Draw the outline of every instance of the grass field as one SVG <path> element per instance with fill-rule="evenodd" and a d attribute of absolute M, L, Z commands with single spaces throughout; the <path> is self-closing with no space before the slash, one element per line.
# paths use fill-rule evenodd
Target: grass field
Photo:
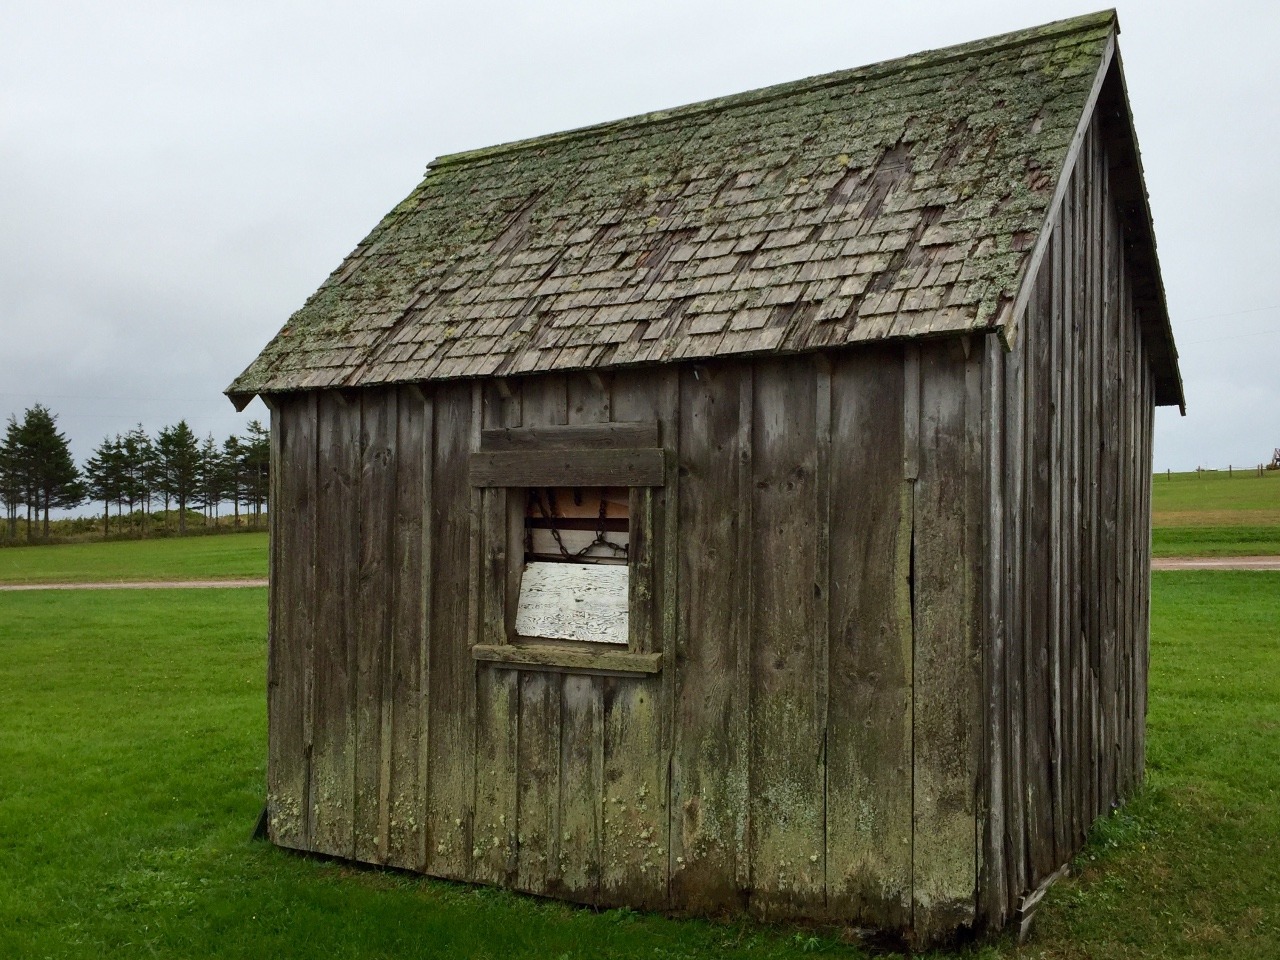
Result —
<path fill-rule="evenodd" d="M 75 583 L 79 582 L 262 578 L 267 576 L 267 535 L 264 531 L 221 535 L 6 548 L 0 550 L 0 583 Z"/>
<path fill-rule="evenodd" d="M 247 839 L 263 795 L 265 590 L 19 593 L 0 596 L 0 957 L 106 958 L 175 957 L 407 958 L 412 957 L 859 957 L 861 952 L 827 932 L 671 920 L 624 911 L 596 912 L 513 895 L 302 858 Z M 1033 942 L 1019 953 L 1006 941 L 967 951 L 964 956 L 990 958 L 1280 957 L 1280 573 L 1179 573 L 1155 574 L 1148 787 L 1137 802 L 1099 827 L 1076 875 L 1052 889 Z"/>
<path fill-rule="evenodd" d="M 1239 555 L 1280 555 L 1280 471 L 1248 472 L 1206 471 L 1202 473 L 1155 474 L 1152 486 L 1153 550 L 1154 556 Z"/>

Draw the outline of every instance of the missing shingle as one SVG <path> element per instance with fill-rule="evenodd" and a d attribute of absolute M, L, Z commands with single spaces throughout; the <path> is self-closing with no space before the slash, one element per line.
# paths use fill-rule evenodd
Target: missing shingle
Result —
<path fill-rule="evenodd" d="M 932 171 L 940 171 L 950 167 L 961 154 L 968 139 L 968 125 L 967 118 L 961 118 L 952 125 L 948 132 L 945 144 L 931 167 Z"/>
<path fill-rule="evenodd" d="M 888 291 L 893 287 L 900 272 L 904 269 L 921 266 L 931 256 L 920 247 L 920 242 L 928 228 L 938 221 L 945 209 L 940 206 L 929 206 L 921 209 L 919 218 L 907 243 L 891 255 L 889 262 L 872 280 L 868 287 L 868 292 L 881 293 Z"/>
<path fill-rule="evenodd" d="M 887 151 L 881 158 L 874 171 L 865 183 L 866 199 L 860 215 L 864 221 L 870 221 L 877 217 L 883 208 L 886 198 L 911 172 L 911 157 L 908 150 L 900 144 Z"/>
<path fill-rule="evenodd" d="M 542 188 L 529 195 L 527 200 L 515 211 L 509 217 L 502 231 L 491 245 L 490 252 L 496 255 L 512 254 L 527 244 L 529 236 L 529 228 L 534 207 L 545 192 Z"/>

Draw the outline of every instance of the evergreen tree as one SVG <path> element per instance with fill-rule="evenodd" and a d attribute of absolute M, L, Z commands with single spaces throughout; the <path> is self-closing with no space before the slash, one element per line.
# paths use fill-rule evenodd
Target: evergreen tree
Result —
<path fill-rule="evenodd" d="M 110 504 L 116 503 L 118 509 L 123 497 L 123 490 L 127 482 L 126 458 L 121 437 L 113 438 L 105 438 L 84 465 L 84 472 L 88 494 L 92 499 L 102 501 L 104 508 L 104 539 L 109 533 Z"/>
<path fill-rule="evenodd" d="M 143 509 L 142 530 L 145 536 L 147 528 L 147 515 L 155 488 L 156 474 L 156 454 L 154 444 L 139 423 L 135 428 L 129 431 L 121 441 L 121 450 L 124 472 L 124 491 L 131 515 L 140 505 Z"/>
<path fill-rule="evenodd" d="M 157 438 L 156 451 L 159 463 L 159 490 L 177 502 L 179 513 L 179 534 L 186 534 L 186 513 L 188 502 L 196 496 L 200 475 L 200 449 L 195 436 L 185 421 L 181 419 L 178 424 L 161 430 Z"/>
<path fill-rule="evenodd" d="M 71 456 L 67 439 L 56 427 L 57 417 L 42 405 L 38 404 L 27 410 L 18 431 L 19 463 L 26 475 L 24 485 L 29 514 L 28 538 L 32 532 L 31 515 L 38 519 L 43 515 L 43 537 L 48 537 L 50 508 L 72 508 L 84 501 L 84 490 L 78 470 Z"/>
<path fill-rule="evenodd" d="M 233 504 L 234 527 L 239 527 L 240 523 L 239 507 L 245 493 L 245 452 L 246 448 L 236 436 L 232 435 L 225 440 L 222 449 L 222 458 L 225 475 L 225 491 L 230 497 Z"/>
<path fill-rule="evenodd" d="M 224 498 L 224 487 L 226 472 L 219 446 L 210 433 L 200 446 L 200 465 L 196 499 L 204 509 L 206 517 L 216 523 L 219 505 Z"/>
<path fill-rule="evenodd" d="M 270 453 L 269 431 L 256 419 L 248 423 L 245 441 L 245 467 L 247 491 L 246 501 L 252 504 L 255 518 L 255 527 L 260 520 L 263 506 L 271 507 L 267 504 L 269 485 Z"/>
<path fill-rule="evenodd" d="M 9 539 L 17 539 L 17 516 L 19 507 L 25 503 L 23 495 L 25 486 L 22 465 L 20 443 L 20 426 L 15 416 L 11 415 L 7 421 L 4 439 L 0 444 L 0 500 L 5 506 L 8 535 Z"/>

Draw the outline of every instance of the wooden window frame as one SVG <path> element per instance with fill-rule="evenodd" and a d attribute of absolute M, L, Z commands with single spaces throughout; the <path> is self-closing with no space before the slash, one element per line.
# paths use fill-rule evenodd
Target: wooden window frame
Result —
<path fill-rule="evenodd" d="M 659 620 L 656 603 L 658 567 L 655 561 L 655 489 L 665 486 L 668 464 L 657 423 L 609 423 L 548 427 L 487 429 L 481 432 L 480 450 L 470 458 L 470 483 L 481 490 L 484 517 L 505 517 L 507 522 L 488 524 L 484 554 L 505 558 L 505 571 L 489 568 L 489 577 L 504 576 L 501 629 L 483 629 L 481 635 L 497 642 L 477 642 L 471 649 L 476 664 L 501 668 L 642 677 L 659 673 L 663 663 L 656 632 Z M 513 631 L 524 563 L 524 521 L 527 490 L 532 487 L 629 487 L 628 642 L 625 646 L 519 636 Z"/>

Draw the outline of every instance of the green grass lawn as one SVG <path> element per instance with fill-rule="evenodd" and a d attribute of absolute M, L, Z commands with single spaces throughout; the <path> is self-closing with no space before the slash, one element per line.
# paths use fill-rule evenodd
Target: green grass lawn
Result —
<path fill-rule="evenodd" d="M 1158 556 L 1183 556 L 1280 555 L 1280 471 L 1264 471 L 1260 477 L 1255 471 L 1207 472 L 1198 473 L 1155 474 L 1152 487 L 1153 533 L 1153 555 Z"/>
<path fill-rule="evenodd" d="M 1152 527 L 1152 555 L 1159 557 L 1213 556 L 1280 556 L 1280 526 L 1192 526 Z"/>
<path fill-rule="evenodd" d="M 622 911 L 597 912 L 510 894 L 303 858 L 248 839 L 263 795 L 265 590 L 25 592 L 0 596 L 0 957 L 471 957 L 715 957 L 863 956 L 857 949 L 820 932 L 674 920 Z M 963 954 L 987 958 L 1280 957 L 1280 573 L 1177 573 L 1155 574 L 1148 787 L 1138 800 L 1099 827 L 1074 876 L 1052 889 L 1033 941 L 1019 953 L 1006 940 Z"/>
<path fill-rule="evenodd" d="M 233 534 L 6 548 L 0 550 L 0 584 L 260 578 L 267 577 L 267 535 L 264 531 Z"/>
<path fill-rule="evenodd" d="M 1181 957 L 1280 958 L 1280 572 L 1169 572 L 1153 574 L 1153 625 L 1147 786 L 1140 799 L 1099 827 L 1077 875 L 1051 891 L 1032 956 L 1098 958 Z"/>

